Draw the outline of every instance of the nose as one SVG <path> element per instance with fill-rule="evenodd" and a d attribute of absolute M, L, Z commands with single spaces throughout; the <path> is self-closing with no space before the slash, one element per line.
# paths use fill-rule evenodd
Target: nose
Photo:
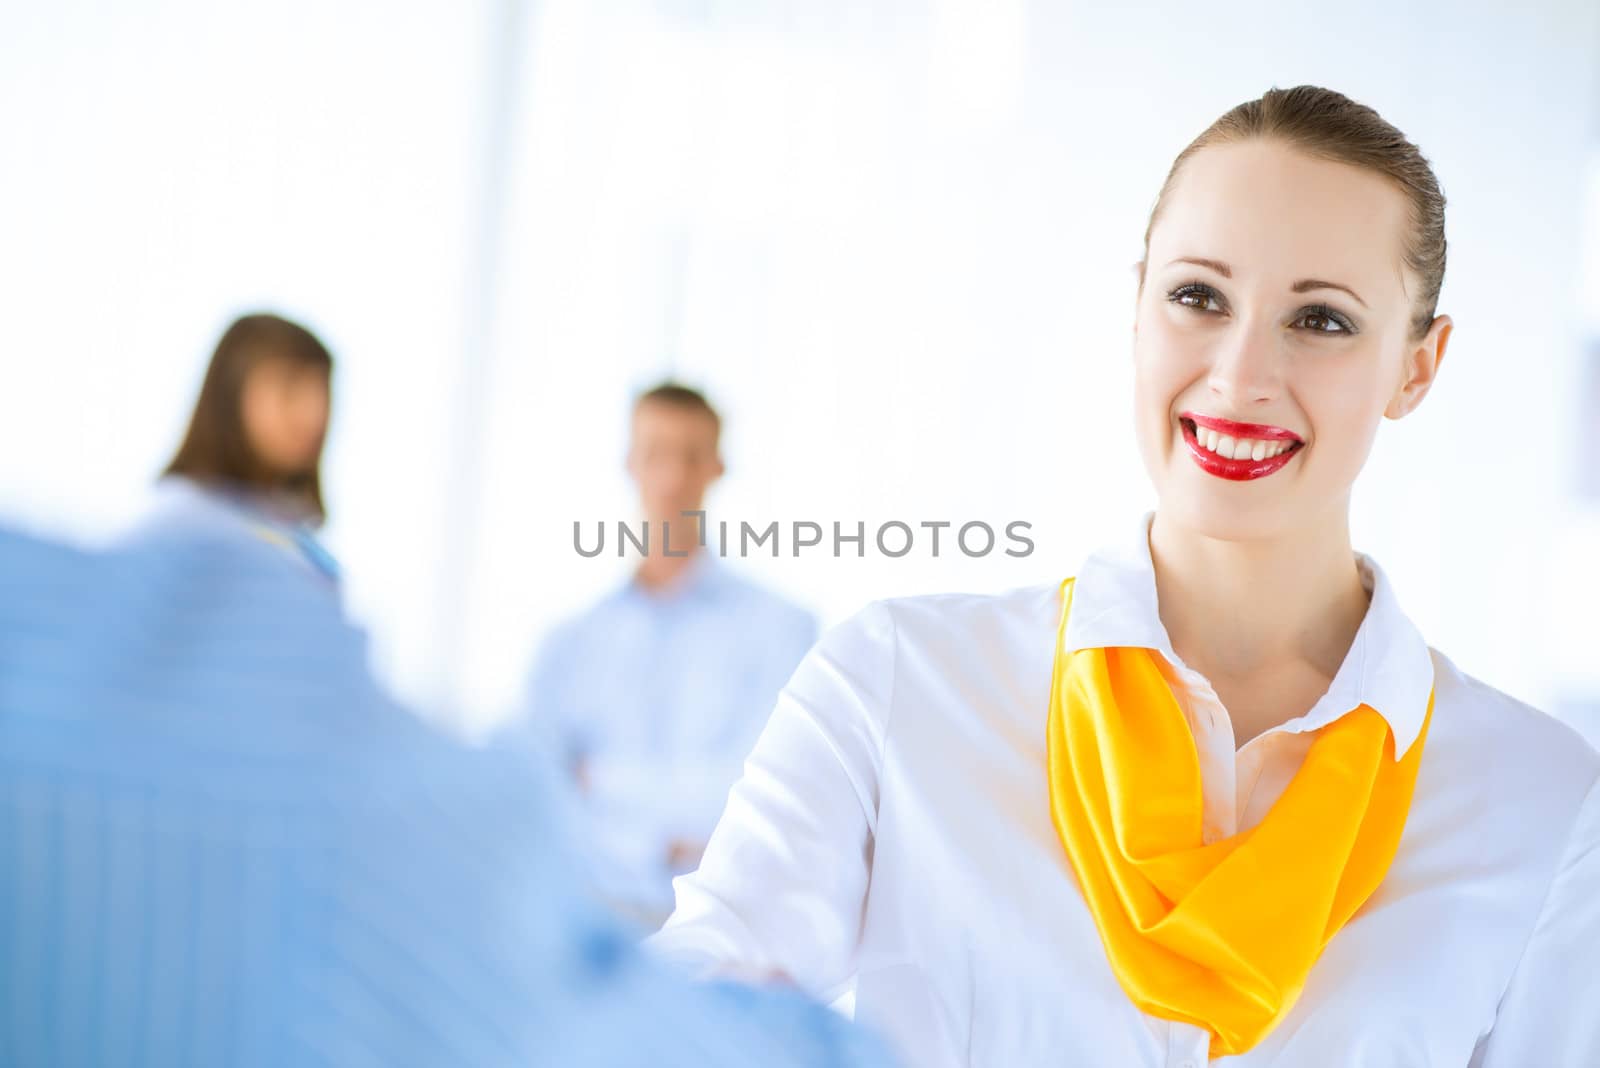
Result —
<path fill-rule="evenodd" d="M 1241 324 L 1220 341 L 1214 353 L 1208 377 L 1208 389 L 1225 405 L 1239 408 L 1271 402 L 1282 388 L 1281 346 L 1274 330 L 1270 325 Z"/>

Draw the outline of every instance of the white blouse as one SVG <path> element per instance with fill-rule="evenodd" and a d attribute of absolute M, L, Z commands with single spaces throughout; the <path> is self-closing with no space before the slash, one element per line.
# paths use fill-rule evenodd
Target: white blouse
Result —
<path fill-rule="evenodd" d="M 1046 777 L 1046 709 L 1060 606 L 1058 582 L 987 595 L 941 594 L 878 600 L 823 635 L 784 688 L 696 872 L 676 879 L 676 911 L 649 946 L 705 975 L 784 973 L 816 997 L 831 1001 L 854 986 L 857 1018 L 888 1037 L 910 1067 L 1194 1068 L 1208 1060 L 1204 1030 L 1142 1014 L 1117 984 L 1050 817 Z M 1207 838 L 1235 833 L 1258 822 L 1298 768 L 1313 731 L 1364 702 L 1386 716 L 1403 750 L 1418 736 L 1431 683 L 1436 706 L 1402 843 L 1383 885 L 1327 946 L 1292 1012 L 1252 1051 L 1220 1061 L 1242 1066 L 1475 1066 L 1479 1068 L 1592 1068 L 1600 1057 L 1600 755 L 1566 725 L 1466 675 L 1420 638 L 1374 560 L 1356 554 L 1372 602 L 1329 691 L 1307 712 L 1235 749 L 1231 724 L 1211 685 L 1176 656 L 1158 614 L 1146 513 L 1125 543 L 1093 554 L 1078 571 L 1067 647 L 1144 646 L 1160 652 L 1200 751 Z"/>

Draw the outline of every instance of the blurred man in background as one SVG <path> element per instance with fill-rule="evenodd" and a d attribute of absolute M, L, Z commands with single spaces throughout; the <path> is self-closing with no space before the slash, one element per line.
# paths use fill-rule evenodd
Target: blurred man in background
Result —
<path fill-rule="evenodd" d="M 0 530 L 0 1054 L 7 1068 L 367 1066 L 813 1066 L 880 1064 L 868 1042 L 832 1012 L 776 991 L 688 985 L 638 957 L 625 934 L 578 895 L 566 830 L 551 821 L 547 777 L 530 774 L 527 754 L 463 747 L 434 734 L 379 691 L 367 671 L 365 636 L 342 621 L 335 590 L 276 546 L 231 527 L 188 525 L 106 554 L 86 554 Z"/>
<path fill-rule="evenodd" d="M 527 689 L 525 723 L 547 741 L 577 787 L 596 850 L 596 886 L 602 899 L 649 930 L 660 926 L 673 907 L 671 878 L 696 866 L 729 792 L 783 685 L 818 635 L 812 614 L 740 578 L 720 562 L 715 538 L 702 547 L 700 518 L 683 514 L 702 510 L 709 488 L 725 470 L 719 450 L 720 416 L 701 393 L 670 381 L 645 392 L 634 403 L 626 468 L 638 487 L 649 543 L 631 579 L 585 612 L 554 627 L 538 651 Z"/>

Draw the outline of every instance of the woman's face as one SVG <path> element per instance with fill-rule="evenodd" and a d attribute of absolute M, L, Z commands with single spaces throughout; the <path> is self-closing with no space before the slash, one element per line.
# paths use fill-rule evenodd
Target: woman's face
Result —
<path fill-rule="evenodd" d="M 241 397 L 241 410 L 246 438 L 257 457 L 277 476 L 292 476 L 308 473 L 317 466 L 327 429 L 330 405 L 327 371 L 281 358 L 267 358 L 254 365 L 246 375 Z"/>
<path fill-rule="evenodd" d="M 1436 372 L 1451 326 L 1441 315 L 1421 342 L 1407 342 L 1417 281 L 1401 268 L 1409 202 L 1382 176 L 1349 165 L 1313 159 L 1278 143 L 1258 140 L 1204 148 L 1186 161 L 1152 231 L 1134 329 L 1136 423 L 1141 454 L 1159 495 L 1161 509 L 1182 524 L 1230 541 L 1277 536 L 1318 524 L 1346 524 L 1350 487 L 1369 454 L 1381 417 L 1399 418 L 1420 402 Z"/>

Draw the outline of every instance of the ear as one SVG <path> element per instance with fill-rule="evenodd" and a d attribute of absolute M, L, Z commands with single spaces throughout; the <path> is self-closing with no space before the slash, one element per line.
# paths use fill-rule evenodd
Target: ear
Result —
<path fill-rule="evenodd" d="M 1391 419 L 1400 419 L 1416 408 L 1430 389 L 1437 376 L 1454 324 L 1448 315 L 1436 316 L 1425 336 L 1408 350 L 1402 363 L 1400 383 L 1385 409 L 1384 415 Z"/>

